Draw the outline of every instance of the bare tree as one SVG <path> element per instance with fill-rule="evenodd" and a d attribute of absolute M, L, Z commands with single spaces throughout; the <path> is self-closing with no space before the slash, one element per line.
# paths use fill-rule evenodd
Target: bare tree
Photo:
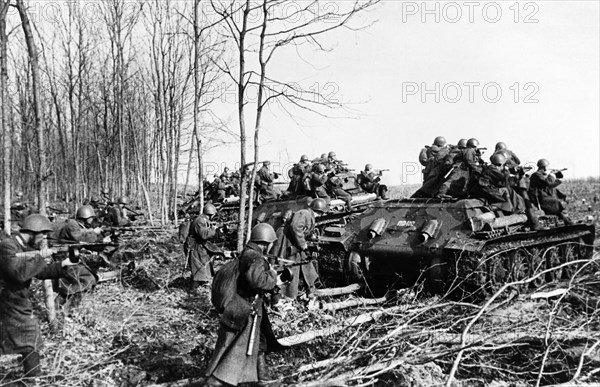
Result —
<path fill-rule="evenodd" d="M 46 150 L 44 138 L 44 134 L 41 123 L 41 116 L 40 83 L 38 55 L 29 18 L 23 0 L 17 0 L 17 8 L 19 13 L 27 47 L 30 64 L 32 79 L 32 88 L 34 121 L 34 129 L 36 134 L 38 151 L 39 163 L 37 174 L 37 195 L 38 207 L 40 214 L 46 215 L 46 199 L 45 182 L 49 176 L 46 164 Z"/>
<path fill-rule="evenodd" d="M 264 108 L 271 102 L 277 102 L 282 108 L 285 104 L 326 116 L 330 110 L 342 107 L 341 103 L 322 94 L 317 90 L 303 88 L 291 80 L 268 77 L 269 65 L 277 52 L 289 47 L 299 52 L 304 44 L 322 51 L 328 51 L 319 41 L 319 37 L 338 29 L 358 30 L 366 26 L 353 26 L 351 22 L 357 15 L 374 7 L 380 0 L 357 0 L 350 2 L 338 2 L 332 7 L 317 0 L 302 2 L 292 2 L 288 0 L 262 0 L 257 4 L 248 0 L 242 3 L 232 0 L 212 0 L 211 4 L 216 13 L 222 17 L 224 28 L 221 33 L 231 41 L 237 56 L 237 72 L 226 62 L 221 62 L 220 67 L 231 79 L 237 87 L 238 95 L 237 103 L 240 135 L 240 160 L 242 165 L 246 165 L 246 140 L 245 107 L 250 104 L 255 104 L 256 112 L 254 127 L 254 166 L 249 184 L 249 194 L 251 199 L 254 195 L 254 181 L 259 160 L 260 132 Z M 238 235 L 238 251 L 243 247 L 244 235 L 248 236 L 251 227 L 252 205 L 249 206 L 247 224 L 244 189 L 248 179 L 243 175 L 241 186 L 242 196 L 240 202 L 240 224 Z M 257 96 L 247 96 L 248 85 L 254 85 L 257 89 Z M 256 59 L 256 63 L 248 61 Z"/>
<path fill-rule="evenodd" d="M 3 190 L 4 220 L 3 229 L 9 235 L 11 231 L 11 215 L 10 211 L 11 203 L 11 137 L 12 139 L 8 122 L 8 98 L 7 92 L 8 86 L 8 71 L 7 50 L 8 38 L 6 30 L 7 26 L 6 19 L 10 0 L 0 0 L 0 106 L 0 123 L 3 141 Z"/>

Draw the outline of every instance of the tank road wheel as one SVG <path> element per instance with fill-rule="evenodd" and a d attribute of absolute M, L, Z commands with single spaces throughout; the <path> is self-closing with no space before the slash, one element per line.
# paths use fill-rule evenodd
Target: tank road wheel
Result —
<path fill-rule="evenodd" d="M 586 242 L 582 236 L 578 241 L 579 245 L 578 246 L 578 251 L 579 255 L 578 259 L 591 259 L 591 258 L 593 254 L 593 246 L 587 243 Z"/>
<path fill-rule="evenodd" d="M 574 261 L 578 259 L 578 246 L 575 242 L 571 242 L 560 246 L 560 250 L 561 264 Z M 562 278 L 566 280 L 570 280 L 577 271 L 577 265 L 572 264 L 565 266 L 562 270 Z"/>
<path fill-rule="evenodd" d="M 533 247 L 530 251 L 529 261 L 530 273 L 529 275 L 532 277 L 536 274 L 546 270 L 547 266 L 545 256 L 542 260 L 543 254 L 543 250 L 537 247 Z M 531 282 L 531 288 L 538 288 L 542 286 L 546 281 L 545 276 L 540 276 L 536 278 Z"/>
<path fill-rule="evenodd" d="M 365 278 L 364 275 L 365 266 L 359 253 L 352 251 L 348 255 L 346 259 L 346 265 L 345 269 L 347 278 L 350 283 L 356 283 L 354 282 L 364 281 Z"/>
<path fill-rule="evenodd" d="M 511 282 L 517 281 L 521 281 L 529 278 L 530 272 L 529 259 L 528 255 L 524 249 L 516 249 L 509 255 L 511 256 L 510 277 Z M 524 289 L 523 285 L 518 287 L 520 291 Z"/>
<path fill-rule="evenodd" d="M 493 258 L 493 260 L 488 265 L 490 270 L 489 275 L 489 283 L 491 292 L 494 293 L 498 291 L 502 285 L 507 281 L 508 271 L 506 267 L 507 262 L 509 262 L 509 257 L 507 253 L 503 253 Z"/>
<path fill-rule="evenodd" d="M 443 262 L 441 257 L 438 256 L 432 259 L 427 270 L 427 278 L 428 286 L 431 292 L 435 294 L 443 295 L 446 289 L 445 285 L 448 277 L 447 263 Z"/>
<path fill-rule="evenodd" d="M 551 269 L 549 268 L 554 268 L 560 265 L 561 261 L 560 252 L 558 247 L 552 247 L 547 250 L 545 254 L 546 262 L 546 268 Z M 562 269 L 557 269 L 555 270 L 550 270 L 546 275 L 546 280 L 549 282 L 556 282 L 560 280 L 562 276 Z"/>

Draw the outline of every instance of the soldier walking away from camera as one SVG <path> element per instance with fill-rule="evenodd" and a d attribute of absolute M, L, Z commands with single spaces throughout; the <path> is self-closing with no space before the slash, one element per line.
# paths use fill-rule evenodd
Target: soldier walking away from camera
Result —
<path fill-rule="evenodd" d="M 61 225 L 51 234 L 51 238 L 59 243 L 79 243 L 83 242 L 92 243 L 106 243 L 110 242 L 110 236 L 103 237 L 101 227 L 93 227 L 93 223 L 95 218 L 95 211 L 91 206 L 86 205 L 79 208 L 76 212 L 75 219 L 69 219 Z M 98 279 L 90 268 L 81 263 L 81 264 L 67 268 L 67 272 L 64 278 L 59 281 L 59 291 L 65 298 L 70 299 L 70 305 L 74 307 L 81 303 L 82 292 L 91 291 L 97 283 Z M 110 265 L 107 254 L 103 253 L 99 254 L 105 262 Z"/>
<path fill-rule="evenodd" d="M 52 279 L 61 277 L 65 275 L 65 269 L 74 264 L 67 258 L 61 262 L 48 264 L 45 259 L 55 253 L 53 249 L 44 248 L 40 250 L 41 244 L 47 233 L 53 230 L 52 225 L 46 216 L 35 214 L 29 216 L 24 220 L 20 231 L 12 236 L 4 236 L 0 241 L 0 354 L 21 354 L 25 377 L 36 377 L 41 376 L 40 351 L 42 344 L 39 322 L 34 313 L 29 287 L 33 278 L 44 279 Z M 40 251 L 30 251 L 36 249 Z"/>
<path fill-rule="evenodd" d="M 209 284 L 213 275 L 211 257 L 214 252 L 210 241 L 214 239 L 217 235 L 217 230 L 212 221 L 217 212 L 216 208 L 213 204 L 209 203 L 205 205 L 201 214 L 197 216 L 190 226 L 187 242 L 188 255 L 187 257 L 189 266 L 191 270 L 191 289 L 194 290 L 201 286 Z"/>
<path fill-rule="evenodd" d="M 129 199 L 125 196 L 120 196 L 115 204 L 109 208 L 108 213 L 105 219 L 108 224 L 115 227 L 122 227 L 131 225 L 131 221 L 128 216 L 128 212 L 125 207 L 129 204 Z"/>
<path fill-rule="evenodd" d="M 440 198 L 465 198 L 472 185 L 472 182 L 476 181 L 482 170 L 481 150 L 484 148 L 479 148 L 479 142 L 476 138 L 472 138 L 467 141 L 467 147 L 461 151 L 460 157 L 456 158 L 449 172 L 444 176 L 445 180 L 438 192 L 437 196 Z"/>
<path fill-rule="evenodd" d="M 240 383 L 267 383 L 270 378 L 266 364 L 265 354 L 269 351 L 283 349 L 274 336 L 263 300 L 264 294 L 274 290 L 278 281 L 276 271 L 271 268 L 265 256 L 277 238 L 274 229 L 268 224 L 262 223 L 255 226 L 251 231 L 250 240 L 246 245 L 239 259 L 236 286 L 230 299 L 225 305 L 220 320 L 217 342 L 206 372 L 208 379 L 205 385 L 211 387 L 230 385 L 236 386 Z"/>
<path fill-rule="evenodd" d="M 550 164 L 547 159 L 540 159 L 537 163 L 538 169 L 530 178 L 529 196 L 532 203 L 547 214 L 556 215 L 568 225 L 573 224 L 566 213 L 562 212 L 566 209 L 566 195 L 557 188 L 562 182 L 563 175 L 560 170 L 548 170 Z"/>
<path fill-rule="evenodd" d="M 272 173 L 269 171 L 270 161 L 265 161 L 262 167 L 257 173 L 257 177 L 259 188 L 259 199 L 261 203 L 263 202 L 277 200 L 281 197 L 281 191 L 274 187 L 274 180 L 280 176 L 276 173 Z"/>
<path fill-rule="evenodd" d="M 309 208 L 300 210 L 293 214 L 288 224 L 282 224 L 283 230 L 280 237 L 273 247 L 273 254 L 281 258 L 289 260 L 302 265 L 290 267 L 293 277 L 291 281 L 283 285 L 281 289 L 282 295 L 294 299 L 298 296 L 299 286 L 302 277 L 306 292 L 309 296 L 315 291 L 315 283 L 318 278 L 318 274 L 312 261 L 308 261 L 308 241 L 315 239 L 314 231 L 317 217 L 321 216 L 328 211 L 329 207 L 325 199 L 317 198 L 310 203 Z"/>
<path fill-rule="evenodd" d="M 379 199 L 387 200 L 387 186 L 380 183 L 382 172 L 381 170 L 377 172 L 374 171 L 372 164 L 366 164 L 364 170 L 360 172 L 359 179 L 359 185 L 365 192 L 370 193 L 375 193 Z"/>

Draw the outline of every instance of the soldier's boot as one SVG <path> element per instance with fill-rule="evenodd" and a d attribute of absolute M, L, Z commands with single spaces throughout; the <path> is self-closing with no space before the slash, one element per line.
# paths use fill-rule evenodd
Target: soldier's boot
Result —
<path fill-rule="evenodd" d="M 22 362 L 24 370 L 24 377 L 31 378 L 38 377 L 42 375 L 40 358 L 40 354 L 36 351 L 33 351 L 28 353 L 22 354 L 23 358 Z"/>
<path fill-rule="evenodd" d="M 264 386 L 273 382 L 274 380 L 271 375 L 267 366 L 266 360 L 266 356 L 264 352 L 260 352 L 258 356 L 257 367 L 258 378 L 260 386 Z"/>

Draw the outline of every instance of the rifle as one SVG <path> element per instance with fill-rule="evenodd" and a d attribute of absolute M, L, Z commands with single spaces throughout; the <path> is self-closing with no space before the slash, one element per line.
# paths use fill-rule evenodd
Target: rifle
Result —
<path fill-rule="evenodd" d="M 64 243 L 66 244 L 57 245 L 50 247 L 60 253 L 68 252 L 70 261 L 74 263 L 78 263 L 80 259 L 80 252 L 101 252 L 107 247 L 118 247 L 119 245 L 115 243 L 76 243 L 72 244 Z M 40 250 L 36 250 L 32 251 L 29 251 L 17 253 L 16 256 L 20 258 L 32 258 L 40 254 Z"/>
<path fill-rule="evenodd" d="M 456 169 L 457 166 L 455 164 L 444 176 L 444 180 L 448 179 L 448 178 L 452 172 Z"/>
<path fill-rule="evenodd" d="M 563 168 L 561 169 L 554 169 L 550 170 L 550 173 L 555 174 L 559 172 L 562 172 L 568 170 L 567 168 Z"/>

